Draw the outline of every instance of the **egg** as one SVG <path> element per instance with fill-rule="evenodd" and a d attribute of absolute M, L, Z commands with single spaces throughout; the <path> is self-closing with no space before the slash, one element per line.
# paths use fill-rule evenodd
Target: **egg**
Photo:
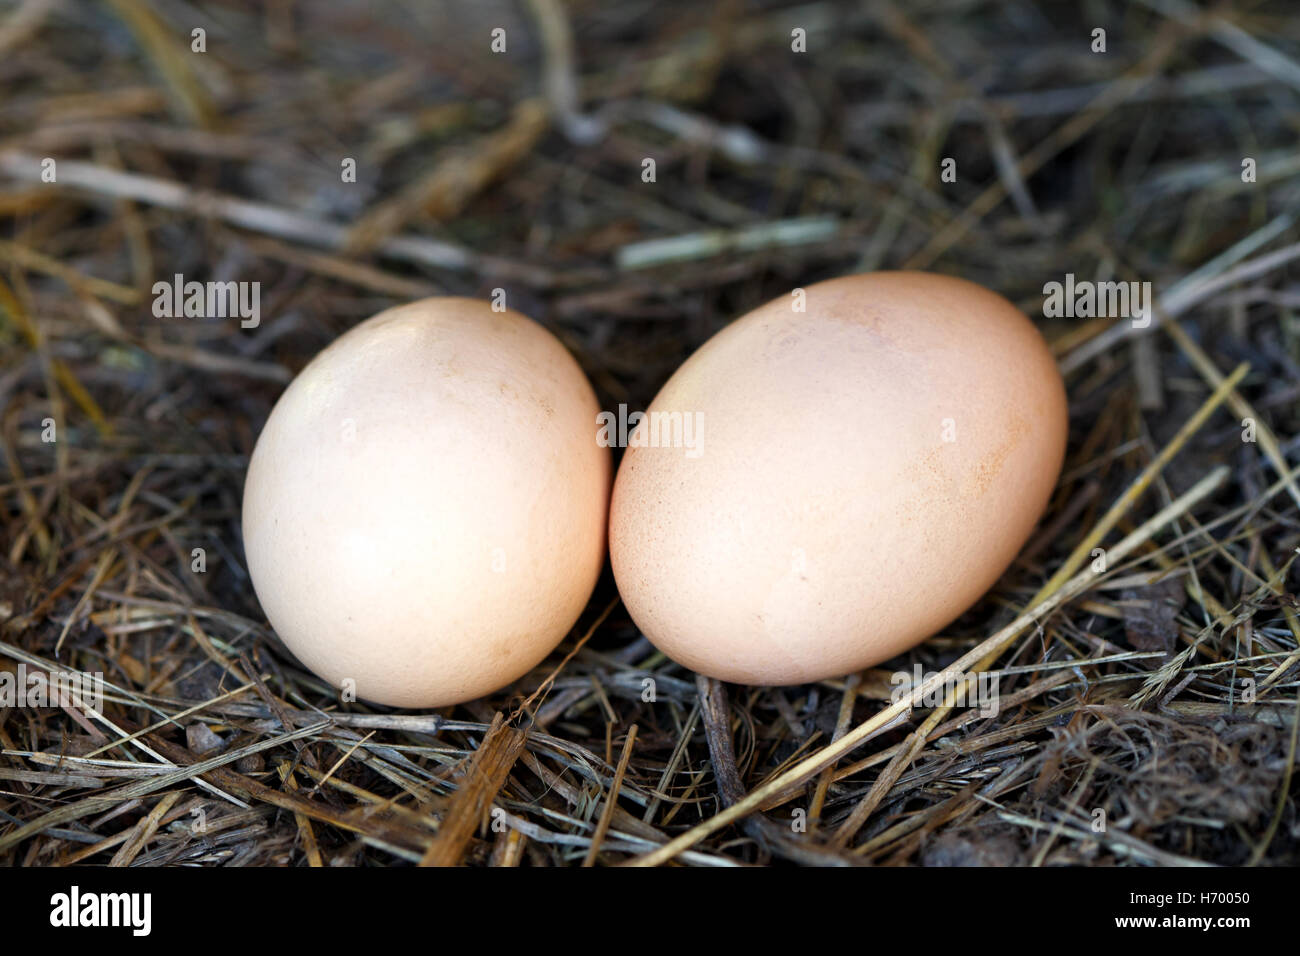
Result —
<path fill-rule="evenodd" d="M 1003 297 L 966 280 L 924 273 L 884 272 L 841 278 L 795 290 L 739 318 L 714 335 L 670 377 L 631 436 L 615 481 L 609 527 L 612 566 L 620 594 L 634 622 L 656 647 L 686 668 L 726 681 L 762 685 L 796 684 L 844 675 L 887 660 L 946 627 L 982 596 L 1013 562 L 1047 504 L 1062 466 L 1069 422 L 1064 386 L 1050 351 L 1031 321 Z"/>
<path fill-rule="evenodd" d="M 258 599 L 277 634 L 302 663 L 333 685 L 372 702 L 404 707 L 437 707 L 474 699 L 508 685 L 542 661 L 576 623 L 602 570 L 612 468 L 609 450 L 596 442 L 597 400 L 579 365 L 551 333 L 516 311 L 496 311 L 484 302 L 451 297 L 427 299 L 380 313 L 342 335 L 308 364 L 277 401 L 250 457 L 241 518 L 248 567 Z"/>

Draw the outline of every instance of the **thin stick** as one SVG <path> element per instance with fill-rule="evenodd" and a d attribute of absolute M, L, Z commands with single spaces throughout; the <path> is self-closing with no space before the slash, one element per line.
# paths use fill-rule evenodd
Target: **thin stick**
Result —
<path fill-rule="evenodd" d="M 240 199 L 208 191 L 194 190 L 178 183 L 74 160 L 60 160 L 57 166 L 58 184 L 224 221 L 234 226 L 306 244 L 341 250 L 347 246 L 350 234 L 346 226 L 264 203 Z M 483 273 L 548 287 L 554 279 L 548 270 L 473 252 L 447 242 L 408 234 L 388 238 L 376 245 L 376 252 L 389 258 L 442 269 Z M 20 180 L 41 183 L 41 159 L 19 152 L 0 152 L 0 171 Z"/>
<path fill-rule="evenodd" d="M 1282 449 L 1273 432 L 1245 398 L 1234 389 L 1227 393 L 1227 403 L 1237 415 L 1254 420 L 1257 440 L 1265 454 L 1284 481 L 1293 500 L 1300 506 L 1300 486 L 1289 475 L 1289 467 Z M 1202 348 L 1193 341 L 1177 323 L 1167 323 L 1164 328 L 1183 353 L 1197 369 L 1209 384 L 1220 387 L 1224 381 L 1222 374 Z"/>
<path fill-rule="evenodd" d="M 1093 548 L 1097 546 L 1146 490 L 1154 479 L 1226 399 L 1249 370 L 1248 363 L 1242 363 L 1227 378 L 1222 380 L 1202 405 L 1183 425 L 1170 441 L 1125 491 L 1074 550 L 1061 567 L 1041 589 L 1035 599 L 1050 593 L 1078 569 L 1089 557 Z"/>
<path fill-rule="evenodd" d="M 505 723 L 504 715 L 498 712 L 478 748 L 466 762 L 458 788 L 439 826 L 437 836 L 421 860 L 420 866 L 454 866 L 461 862 L 470 842 L 523 750 L 527 737 L 526 733 Z"/>
<path fill-rule="evenodd" d="M 862 677 L 861 671 L 850 675 L 846 680 L 832 741 L 839 739 L 847 731 L 852 720 L 852 715 Z M 835 766 L 829 765 L 821 774 L 809 805 L 808 816 L 811 821 L 819 821 L 829 788 L 835 777 Z"/>
<path fill-rule="evenodd" d="M 608 831 L 616 809 L 618 796 L 634 745 L 638 728 L 634 723 L 629 729 L 601 816 L 584 860 L 582 866 L 587 867 L 594 866 L 602 843 Z"/>
<path fill-rule="evenodd" d="M 1064 376 L 1081 367 L 1095 357 L 1108 351 L 1126 338 L 1146 333 L 1188 311 L 1217 291 L 1270 272 L 1295 259 L 1300 258 L 1300 241 L 1275 251 L 1243 262 L 1233 268 L 1214 277 L 1203 276 L 1200 270 L 1161 293 L 1152 310 L 1149 325 L 1139 328 L 1129 322 L 1119 323 L 1073 349 L 1058 362 L 1060 370 Z M 1253 235 L 1232 248 L 1246 248 L 1252 243 Z M 1271 235 L 1276 226 L 1272 222 L 1260 230 Z"/>

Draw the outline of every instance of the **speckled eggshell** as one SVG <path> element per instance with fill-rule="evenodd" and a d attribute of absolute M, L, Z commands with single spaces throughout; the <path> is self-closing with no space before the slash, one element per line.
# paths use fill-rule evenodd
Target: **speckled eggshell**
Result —
<path fill-rule="evenodd" d="M 435 707 L 474 699 L 509 684 L 540 662 L 568 632 L 586 604 L 603 564 L 611 469 L 610 452 L 596 443 L 597 399 L 576 361 L 550 332 L 515 311 L 497 312 L 481 301 L 435 297 L 383 312 L 347 332 L 317 356 L 294 380 L 276 404 L 251 456 L 244 496 L 243 529 L 248 566 L 259 599 L 277 634 L 303 663 L 336 687 L 350 687 L 362 699 L 403 707 Z"/>
<path fill-rule="evenodd" d="M 635 623 L 660 650 L 692 670 L 728 681 L 763 685 L 800 683 L 846 674 L 891 658 L 944 628 L 983 595 L 1015 559 L 1048 502 L 1062 465 L 1068 430 L 1066 397 L 1061 377 L 1040 332 L 1003 297 L 965 280 L 923 273 L 884 272 L 836 279 L 803 289 L 805 311 L 797 311 L 799 289 L 736 320 L 705 343 L 669 380 L 647 410 L 701 415 L 697 448 L 628 446 L 615 483 L 610 516 L 610 554 L 619 591 Z"/>

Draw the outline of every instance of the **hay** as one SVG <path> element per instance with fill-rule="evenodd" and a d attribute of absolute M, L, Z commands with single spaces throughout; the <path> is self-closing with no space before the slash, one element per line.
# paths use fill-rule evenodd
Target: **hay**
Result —
<path fill-rule="evenodd" d="M 1198 10 L 1172 0 L 1047 10 L 990 3 L 634 4 L 179 4 L 126 0 L 88 6 L 25 0 L 0 9 L 0 673 L 102 672 L 102 706 L 0 707 L 0 860 L 9 865 L 767 864 L 854 865 L 1297 864 L 1300 836 L 1294 779 L 1300 704 L 1300 467 L 1300 242 L 1295 118 L 1300 87 L 1300 25 L 1281 2 Z M 880 668 L 802 688 L 725 687 L 674 666 L 637 634 L 607 573 L 572 636 L 535 672 L 493 697 L 426 715 L 347 703 L 294 662 L 267 628 L 243 568 L 238 516 L 243 474 L 255 436 L 285 382 L 339 332 L 388 305 L 434 293 L 488 296 L 495 287 L 558 334 L 580 359 L 607 408 L 644 405 L 677 365 L 727 320 L 795 286 L 851 271 L 904 266 L 959 274 L 999 290 L 1039 319 L 1045 283 L 1062 277 L 1153 282 L 1158 297 L 1149 329 L 1108 318 L 1040 319 L 1068 381 L 1072 431 L 1066 470 L 1039 532 L 993 591 L 943 634 Z M 154 317 L 152 285 L 179 274 L 196 281 L 260 282 L 262 322 Z M 944 677 L 997 676 L 998 712 L 963 705 Z M 892 674 L 932 674 L 896 701 Z M 943 158 L 957 158 L 957 182 L 939 181 Z M 190 52 L 192 28 L 206 29 L 207 53 Z M 1107 29 L 1107 53 L 1089 50 L 1093 28 Z M 791 52 L 792 29 L 806 30 L 808 53 Z M 57 183 L 41 181 L 44 158 L 57 159 Z M 507 30 L 507 53 L 489 49 L 496 27 Z"/>

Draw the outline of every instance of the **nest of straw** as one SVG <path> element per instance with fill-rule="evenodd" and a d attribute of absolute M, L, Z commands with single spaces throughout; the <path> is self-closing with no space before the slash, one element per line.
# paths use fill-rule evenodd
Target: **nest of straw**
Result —
<path fill-rule="evenodd" d="M 757 864 L 1295 864 L 1300 858 L 1295 768 L 1300 660 L 1295 561 L 1300 540 L 1300 319 L 1297 132 L 1300 26 L 1282 1 L 1200 8 L 1174 0 L 1043 7 L 989 3 L 555 3 L 398 4 L 20 0 L 0 6 L 0 673 L 102 672 L 102 707 L 0 707 L 0 861 L 13 865 Z M 485 296 L 496 288 L 559 335 L 584 365 L 606 407 L 644 406 L 678 363 L 731 318 L 792 287 L 846 272 L 904 266 L 959 274 L 1004 293 L 1037 320 L 1062 363 L 1072 404 L 1068 463 L 1040 531 L 990 594 L 944 633 L 881 668 L 800 688 L 727 687 L 682 670 L 641 638 L 606 575 L 574 632 L 538 670 L 493 697 L 426 715 L 346 703 L 293 660 L 268 629 L 243 566 L 239 519 L 242 478 L 255 437 L 284 383 L 333 337 L 381 308 L 433 293 Z M 1153 282 L 1158 305 L 1148 330 L 1111 319 L 1042 319 L 1042 285 L 1064 275 Z M 149 289 L 179 273 L 195 280 L 260 282 L 264 323 L 154 317 Z M 1002 702 L 993 715 L 942 697 L 892 700 L 892 673 L 996 673 Z M 1090 572 L 1095 547 L 1113 556 L 1104 575 Z M 656 183 L 642 182 L 642 158 L 657 158 Z M 943 158 L 957 159 L 957 182 L 940 180 Z"/>

